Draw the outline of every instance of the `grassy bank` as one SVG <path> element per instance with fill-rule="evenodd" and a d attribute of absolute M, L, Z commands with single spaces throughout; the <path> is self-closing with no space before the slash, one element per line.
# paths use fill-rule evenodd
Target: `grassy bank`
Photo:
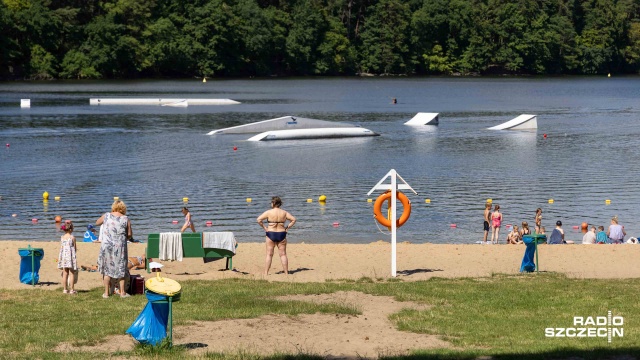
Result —
<path fill-rule="evenodd" d="M 393 296 L 399 301 L 412 301 L 433 305 L 427 310 L 405 310 L 390 317 L 399 330 L 439 335 L 454 345 L 455 349 L 418 350 L 407 358 L 472 359 L 486 354 L 498 359 L 568 358 L 573 355 L 585 358 L 605 358 L 625 354 L 637 356 L 640 351 L 640 326 L 637 321 L 640 311 L 637 295 L 640 291 L 640 280 L 576 280 L 550 274 L 540 274 L 536 276 L 497 276 L 475 279 L 433 279 L 422 282 L 377 281 L 365 278 L 354 282 L 298 283 L 272 283 L 250 280 L 184 281 L 182 300 L 174 306 L 174 326 L 184 325 L 196 320 L 213 321 L 224 319 L 254 318 L 266 314 L 282 314 L 291 315 L 320 312 L 324 313 L 357 314 L 358 308 L 342 305 L 320 305 L 297 301 L 278 301 L 271 297 L 293 294 L 314 294 L 341 291 L 359 291 L 375 295 Z M 146 297 L 138 296 L 124 300 L 116 298 L 101 299 L 101 288 L 81 293 L 77 296 L 64 296 L 60 291 L 26 290 L 0 290 L 0 358 L 102 358 L 108 354 L 92 353 L 57 353 L 53 350 L 59 343 L 68 342 L 77 345 L 89 345 L 101 342 L 107 335 L 123 334 L 146 304 Z M 544 329 L 550 327 L 573 327 L 573 316 L 605 316 L 609 310 L 616 316 L 624 317 L 624 338 L 614 338 L 610 345 L 605 338 L 546 338 Z M 152 348 L 139 346 L 134 351 L 115 354 L 124 357 L 162 358 L 189 357 L 187 350 L 180 348 Z M 255 355 L 243 353 L 229 354 L 207 353 L 208 358 L 258 359 Z M 298 358 L 316 358 L 313 354 L 294 356 Z M 285 354 L 271 358 L 291 358 Z"/>

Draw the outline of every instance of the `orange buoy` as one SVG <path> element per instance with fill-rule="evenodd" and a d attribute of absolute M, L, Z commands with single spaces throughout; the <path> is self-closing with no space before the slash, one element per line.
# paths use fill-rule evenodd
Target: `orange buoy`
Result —
<path fill-rule="evenodd" d="M 208 227 L 212 226 L 212 221 L 206 221 L 206 226 Z"/>
<path fill-rule="evenodd" d="M 450 224 L 450 227 L 453 228 L 457 228 L 457 225 L 455 224 Z"/>
<path fill-rule="evenodd" d="M 378 197 L 375 202 L 373 211 L 375 219 L 383 226 L 387 227 L 391 227 L 391 220 L 386 218 L 382 214 L 382 206 L 384 201 L 390 200 L 392 194 L 389 190 Z M 400 227 L 409 219 L 411 212 L 411 207 L 409 199 L 402 192 L 398 191 L 397 196 L 398 200 L 402 203 L 403 207 L 403 212 L 399 219 L 396 220 L 396 226 Z"/>
<path fill-rule="evenodd" d="M 62 219 L 63 218 L 59 215 L 55 216 L 55 221 L 56 223 L 60 223 Z"/>

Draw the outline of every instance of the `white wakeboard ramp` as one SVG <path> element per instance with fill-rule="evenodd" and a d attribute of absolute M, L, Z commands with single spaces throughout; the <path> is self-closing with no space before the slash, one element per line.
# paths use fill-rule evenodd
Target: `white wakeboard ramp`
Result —
<path fill-rule="evenodd" d="M 90 98 L 90 105 L 161 105 L 176 104 L 184 102 L 184 104 L 191 105 L 231 105 L 240 104 L 240 102 L 229 99 L 212 99 L 196 98 L 192 99 L 168 98 L 96 98 Z M 185 105 L 176 105 L 181 106 Z"/>
<path fill-rule="evenodd" d="M 515 118 L 502 124 L 493 127 L 487 128 L 490 130 L 537 130 L 537 115 L 523 114 Z"/>
<path fill-rule="evenodd" d="M 429 125 L 439 125 L 439 113 L 427 113 L 419 112 L 410 120 L 403 124 L 412 126 Z"/>
<path fill-rule="evenodd" d="M 280 140 L 333 138 L 348 137 L 377 136 L 378 134 L 372 131 L 352 124 L 313 119 L 291 116 L 277 118 L 216 130 L 209 132 L 208 135 L 225 134 L 258 134 L 248 139 L 248 141 L 257 141 Z"/>

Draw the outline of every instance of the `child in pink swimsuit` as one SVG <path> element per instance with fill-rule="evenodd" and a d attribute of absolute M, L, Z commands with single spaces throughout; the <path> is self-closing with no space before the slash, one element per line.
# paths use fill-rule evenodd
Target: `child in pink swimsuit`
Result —
<path fill-rule="evenodd" d="M 502 220 L 502 215 L 499 211 L 500 207 L 497 203 L 494 208 L 494 211 L 491 216 L 492 230 L 491 242 L 495 244 L 497 244 Z"/>

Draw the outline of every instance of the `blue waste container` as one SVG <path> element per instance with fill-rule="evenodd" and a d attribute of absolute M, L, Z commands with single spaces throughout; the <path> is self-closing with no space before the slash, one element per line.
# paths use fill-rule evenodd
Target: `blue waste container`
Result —
<path fill-rule="evenodd" d="M 32 248 L 29 244 L 28 248 L 20 248 L 18 252 L 21 257 L 19 278 L 21 283 L 33 285 L 37 284 L 39 281 L 39 270 L 41 265 L 41 261 L 44 255 L 44 250 L 41 248 Z"/>
<path fill-rule="evenodd" d="M 171 296 L 155 293 L 148 290 L 144 293 L 148 299 L 148 303 L 126 332 L 142 344 L 150 344 L 154 346 L 167 337 L 167 326 L 169 329 L 169 341 L 171 346 L 172 338 L 172 303 L 180 300 L 180 293 Z"/>

